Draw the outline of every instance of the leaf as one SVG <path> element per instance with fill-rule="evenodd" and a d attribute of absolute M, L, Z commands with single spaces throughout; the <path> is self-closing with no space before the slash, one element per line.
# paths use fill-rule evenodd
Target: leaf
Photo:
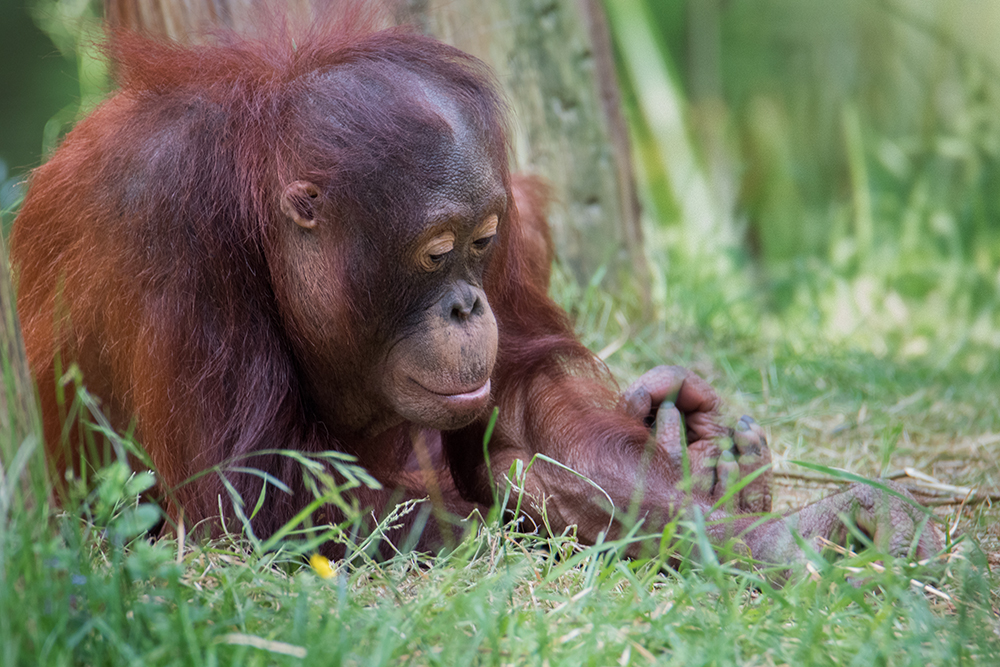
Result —
<path fill-rule="evenodd" d="M 162 513 L 159 507 L 150 503 L 143 503 L 134 508 L 126 508 L 114 521 L 111 528 L 113 534 L 124 540 L 129 540 L 152 529 L 161 519 Z"/>

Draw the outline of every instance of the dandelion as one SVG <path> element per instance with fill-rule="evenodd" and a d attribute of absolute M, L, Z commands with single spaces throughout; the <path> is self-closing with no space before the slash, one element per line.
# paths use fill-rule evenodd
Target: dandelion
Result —
<path fill-rule="evenodd" d="M 331 563 L 329 559 L 319 554 L 312 554 L 309 560 L 311 566 L 318 576 L 324 579 L 329 579 L 335 576 L 336 572 L 334 567 Z"/>

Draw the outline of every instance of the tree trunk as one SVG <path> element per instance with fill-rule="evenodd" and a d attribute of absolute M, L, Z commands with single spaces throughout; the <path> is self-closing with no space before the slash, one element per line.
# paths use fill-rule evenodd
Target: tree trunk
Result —
<path fill-rule="evenodd" d="M 540 175 L 549 182 L 554 197 L 550 217 L 558 258 L 580 284 L 587 284 L 603 266 L 616 286 L 632 283 L 643 301 L 648 303 L 648 277 L 626 124 L 622 113 L 608 30 L 599 0 L 389 0 L 395 18 L 479 57 L 493 67 L 511 102 L 515 124 L 515 169 Z M 187 42 L 220 23 L 238 30 L 246 30 L 255 0 L 105 0 L 108 21 Z M 287 0 L 291 11 L 309 11 L 309 0 Z"/>

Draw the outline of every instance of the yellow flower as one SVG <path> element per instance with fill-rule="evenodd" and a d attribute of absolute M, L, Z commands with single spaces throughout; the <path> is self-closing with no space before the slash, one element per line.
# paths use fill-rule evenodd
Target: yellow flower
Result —
<path fill-rule="evenodd" d="M 334 566 L 331 563 L 329 559 L 319 554 L 312 554 L 309 560 L 310 564 L 319 577 L 323 579 L 328 579 L 334 577 L 336 573 Z"/>

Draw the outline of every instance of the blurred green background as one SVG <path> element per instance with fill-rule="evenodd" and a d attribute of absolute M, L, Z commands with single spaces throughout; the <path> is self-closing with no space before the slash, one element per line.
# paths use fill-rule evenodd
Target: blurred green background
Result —
<path fill-rule="evenodd" d="M 977 0 L 607 0 L 638 162 L 659 317 L 806 345 L 813 341 L 845 342 L 878 355 L 979 372 L 996 368 L 1000 349 L 1000 25 L 1000 3 Z M 39 163 L 65 130 L 105 89 L 104 69 L 94 55 L 95 3 L 87 0 L 3 0 L 0 24 L 0 204 L 5 231 L 27 170 Z M 684 298 L 697 284 L 697 298 Z"/>
<path fill-rule="evenodd" d="M 44 34 L 30 15 L 23 0 L 3 0 L 0 24 L 0 117 L 0 157 L 9 169 L 22 173 L 27 168 L 37 165 L 40 161 L 43 135 L 46 124 L 64 108 L 79 99 L 79 86 L 73 62 L 62 55 L 50 39 Z"/>
<path fill-rule="evenodd" d="M 104 70 L 93 56 L 96 45 L 96 3 L 91 0 L 0 0 L 0 213 L 5 234 L 13 217 L 9 212 L 19 201 L 27 171 L 39 165 L 82 111 L 90 107 L 106 88 Z"/>
<path fill-rule="evenodd" d="M 1000 336 L 1000 87 L 1000 3 L 969 0 L 702 0 L 683 2 L 616 0 L 605 3 L 614 27 L 654 238 L 660 231 L 675 277 L 682 266 L 691 274 L 705 273 L 727 304 L 725 323 L 805 348 L 817 341 L 846 342 L 871 353 L 973 372 L 996 371 Z"/>

